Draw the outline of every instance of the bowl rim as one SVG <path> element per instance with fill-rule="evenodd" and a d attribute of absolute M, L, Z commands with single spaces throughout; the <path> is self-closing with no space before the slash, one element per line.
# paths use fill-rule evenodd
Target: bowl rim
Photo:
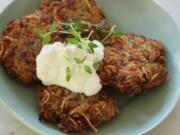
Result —
<path fill-rule="evenodd" d="M 43 132 L 37 128 L 33 127 L 32 125 L 27 122 L 22 118 L 12 109 L 11 108 L 1 97 L 0 100 L 0 104 L 2 104 L 2 105 L 9 114 L 10 115 L 16 120 L 28 128 L 33 132 L 40 135 L 44 135 L 44 132 Z M 162 116 L 155 122 L 150 126 L 142 129 L 138 134 L 144 134 L 150 131 L 156 127 L 166 119 L 171 113 L 175 107 L 178 101 L 179 101 L 180 95 L 180 88 L 175 95 L 177 95 L 175 99 L 174 98 L 174 103 L 170 106 L 168 111 L 165 112 L 163 116 Z M 165 12 L 166 12 L 174 24 L 177 29 L 178 33 L 180 33 L 180 25 L 178 25 L 174 18 L 171 14 L 166 8 L 163 4 L 155 0 L 153 0 L 151 1 L 155 4 Z M 8 9 L 10 5 L 14 3 L 14 1 L 11 1 L 0 13 L 0 17 L 2 13 L 3 14 L 4 11 Z"/>

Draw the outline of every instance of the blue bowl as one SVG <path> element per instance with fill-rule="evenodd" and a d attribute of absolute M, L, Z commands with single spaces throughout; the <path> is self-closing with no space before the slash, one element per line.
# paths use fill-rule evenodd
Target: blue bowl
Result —
<path fill-rule="evenodd" d="M 178 99 L 180 91 L 179 87 L 180 65 L 180 33 L 176 25 L 173 20 L 167 12 L 161 7 L 151 0 L 96 0 L 101 4 L 108 19 L 111 23 L 119 25 L 122 30 L 126 32 L 132 32 L 161 40 L 165 45 L 167 52 L 167 56 L 168 60 L 167 65 L 171 79 L 170 81 L 160 86 L 145 94 L 143 94 L 133 99 L 129 99 L 129 98 L 123 95 L 115 93 L 117 99 L 121 106 L 120 114 L 116 118 L 109 122 L 99 127 L 98 135 L 110 134 L 113 135 L 135 135 L 142 134 L 150 130 L 159 124 L 163 120 L 164 120 L 174 107 Z M 36 93 L 36 88 L 32 86 L 31 87 L 27 87 L 17 83 L 14 79 L 10 78 L 0 66 L 0 101 L 2 102 L 11 110 L 12 114 L 26 125 L 36 132 L 45 135 L 59 135 L 63 134 L 55 127 L 51 125 L 39 122 L 38 117 L 38 105 Z M 4 11 L 0 16 L 0 30 L 2 30 L 9 21 L 16 18 L 19 18 L 24 15 L 30 13 L 37 8 L 41 1 L 39 0 L 14 0 L 14 2 L 8 7 Z M 90 134 L 92 134 L 90 130 Z"/>

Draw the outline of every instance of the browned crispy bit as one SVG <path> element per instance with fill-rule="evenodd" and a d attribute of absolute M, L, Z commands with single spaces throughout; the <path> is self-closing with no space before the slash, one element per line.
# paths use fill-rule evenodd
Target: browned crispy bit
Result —
<path fill-rule="evenodd" d="M 99 72 L 103 85 L 111 86 L 115 87 L 121 92 L 126 93 L 130 96 L 134 96 L 141 93 L 146 91 L 154 87 L 159 85 L 163 82 L 169 79 L 168 74 L 166 67 L 165 69 L 165 53 L 164 48 L 161 42 L 152 39 L 148 39 L 142 36 L 138 36 L 133 34 L 127 34 L 121 37 L 112 36 L 111 41 L 111 42 L 105 49 L 105 57 L 103 63 Z"/>
<path fill-rule="evenodd" d="M 82 132 L 86 130 L 87 128 L 91 128 L 94 132 L 97 132 L 97 126 L 98 126 L 104 122 L 111 120 L 114 117 L 118 114 L 119 110 L 116 101 L 115 101 L 108 95 L 103 91 L 102 91 L 96 95 L 89 97 L 86 96 L 82 94 L 77 94 L 70 91 L 64 88 L 57 86 L 41 86 L 38 92 L 39 99 L 40 115 L 40 120 L 44 120 L 49 122 L 56 123 L 59 128 L 64 132 L 68 133 L 75 132 Z"/>
<path fill-rule="evenodd" d="M 44 0 L 40 8 L 42 11 L 52 15 L 61 19 L 62 20 L 73 20 L 73 21 L 78 20 L 89 21 L 87 22 L 96 23 L 94 24 L 101 22 L 103 19 L 104 21 L 104 16 L 102 12 L 101 7 L 93 0 Z"/>

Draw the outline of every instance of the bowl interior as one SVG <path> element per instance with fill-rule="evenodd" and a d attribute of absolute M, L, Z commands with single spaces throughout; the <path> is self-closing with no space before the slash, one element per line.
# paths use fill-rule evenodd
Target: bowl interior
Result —
<path fill-rule="evenodd" d="M 179 53 L 180 49 L 179 45 L 180 43 L 180 34 L 175 24 L 172 19 L 164 10 L 151 0 L 112 0 L 114 1 L 106 0 L 96 0 L 101 4 L 108 19 L 111 23 L 116 24 L 125 32 L 132 32 L 161 40 L 165 44 L 167 51 L 167 56 L 168 60 L 167 65 L 171 79 L 168 83 L 164 84 L 145 94 L 139 96 L 133 99 L 128 98 L 124 95 L 114 93 L 115 97 L 118 101 L 121 107 L 120 115 L 113 120 L 99 127 L 98 135 L 110 134 L 114 135 L 121 134 L 125 134 L 129 135 L 133 134 L 140 134 L 145 132 L 151 129 L 164 119 L 174 106 L 179 96 L 178 82 L 178 78 L 180 74 L 180 61 L 178 58 L 180 55 Z M 57 128 L 51 125 L 39 122 L 38 117 L 38 106 L 36 92 L 36 88 L 33 86 L 30 87 L 21 85 L 11 78 L 6 74 L 2 67 L 0 67 L 0 98 L 14 111 L 31 127 L 35 129 L 39 132 L 45 135 L 59 135 L 61 134 Z M 2 31 L 7 23 L 12 19 L 19 18 L 23 15 L 30 13 L 37 8 L 41 1 L 39 0 L 15 0 L 0 16 L 0 31 Z"/>

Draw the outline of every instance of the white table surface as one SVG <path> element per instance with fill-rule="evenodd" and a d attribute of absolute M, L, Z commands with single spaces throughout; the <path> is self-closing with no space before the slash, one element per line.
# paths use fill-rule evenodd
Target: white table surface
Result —
<path fill-rule="evenodd" d="M 37 135 L 27 127 L 25 126 L 14 118 L 8 112 L 3 106 L 4 105 L 0 104 L 0 135 Z M 161 123 L 161 124 L 151 131 L 146 134 L 147 135 L 180 135 L 180 100 L 179 102 L 173 111 L 166 120 Z M 168 11 L 176 21 L 177 25 L 178 23 L 180 28 L 180 0 L 154 0 L 166 8 Z M 0 12 L 11 2 L 14 0 L 0 0 Z"/>

